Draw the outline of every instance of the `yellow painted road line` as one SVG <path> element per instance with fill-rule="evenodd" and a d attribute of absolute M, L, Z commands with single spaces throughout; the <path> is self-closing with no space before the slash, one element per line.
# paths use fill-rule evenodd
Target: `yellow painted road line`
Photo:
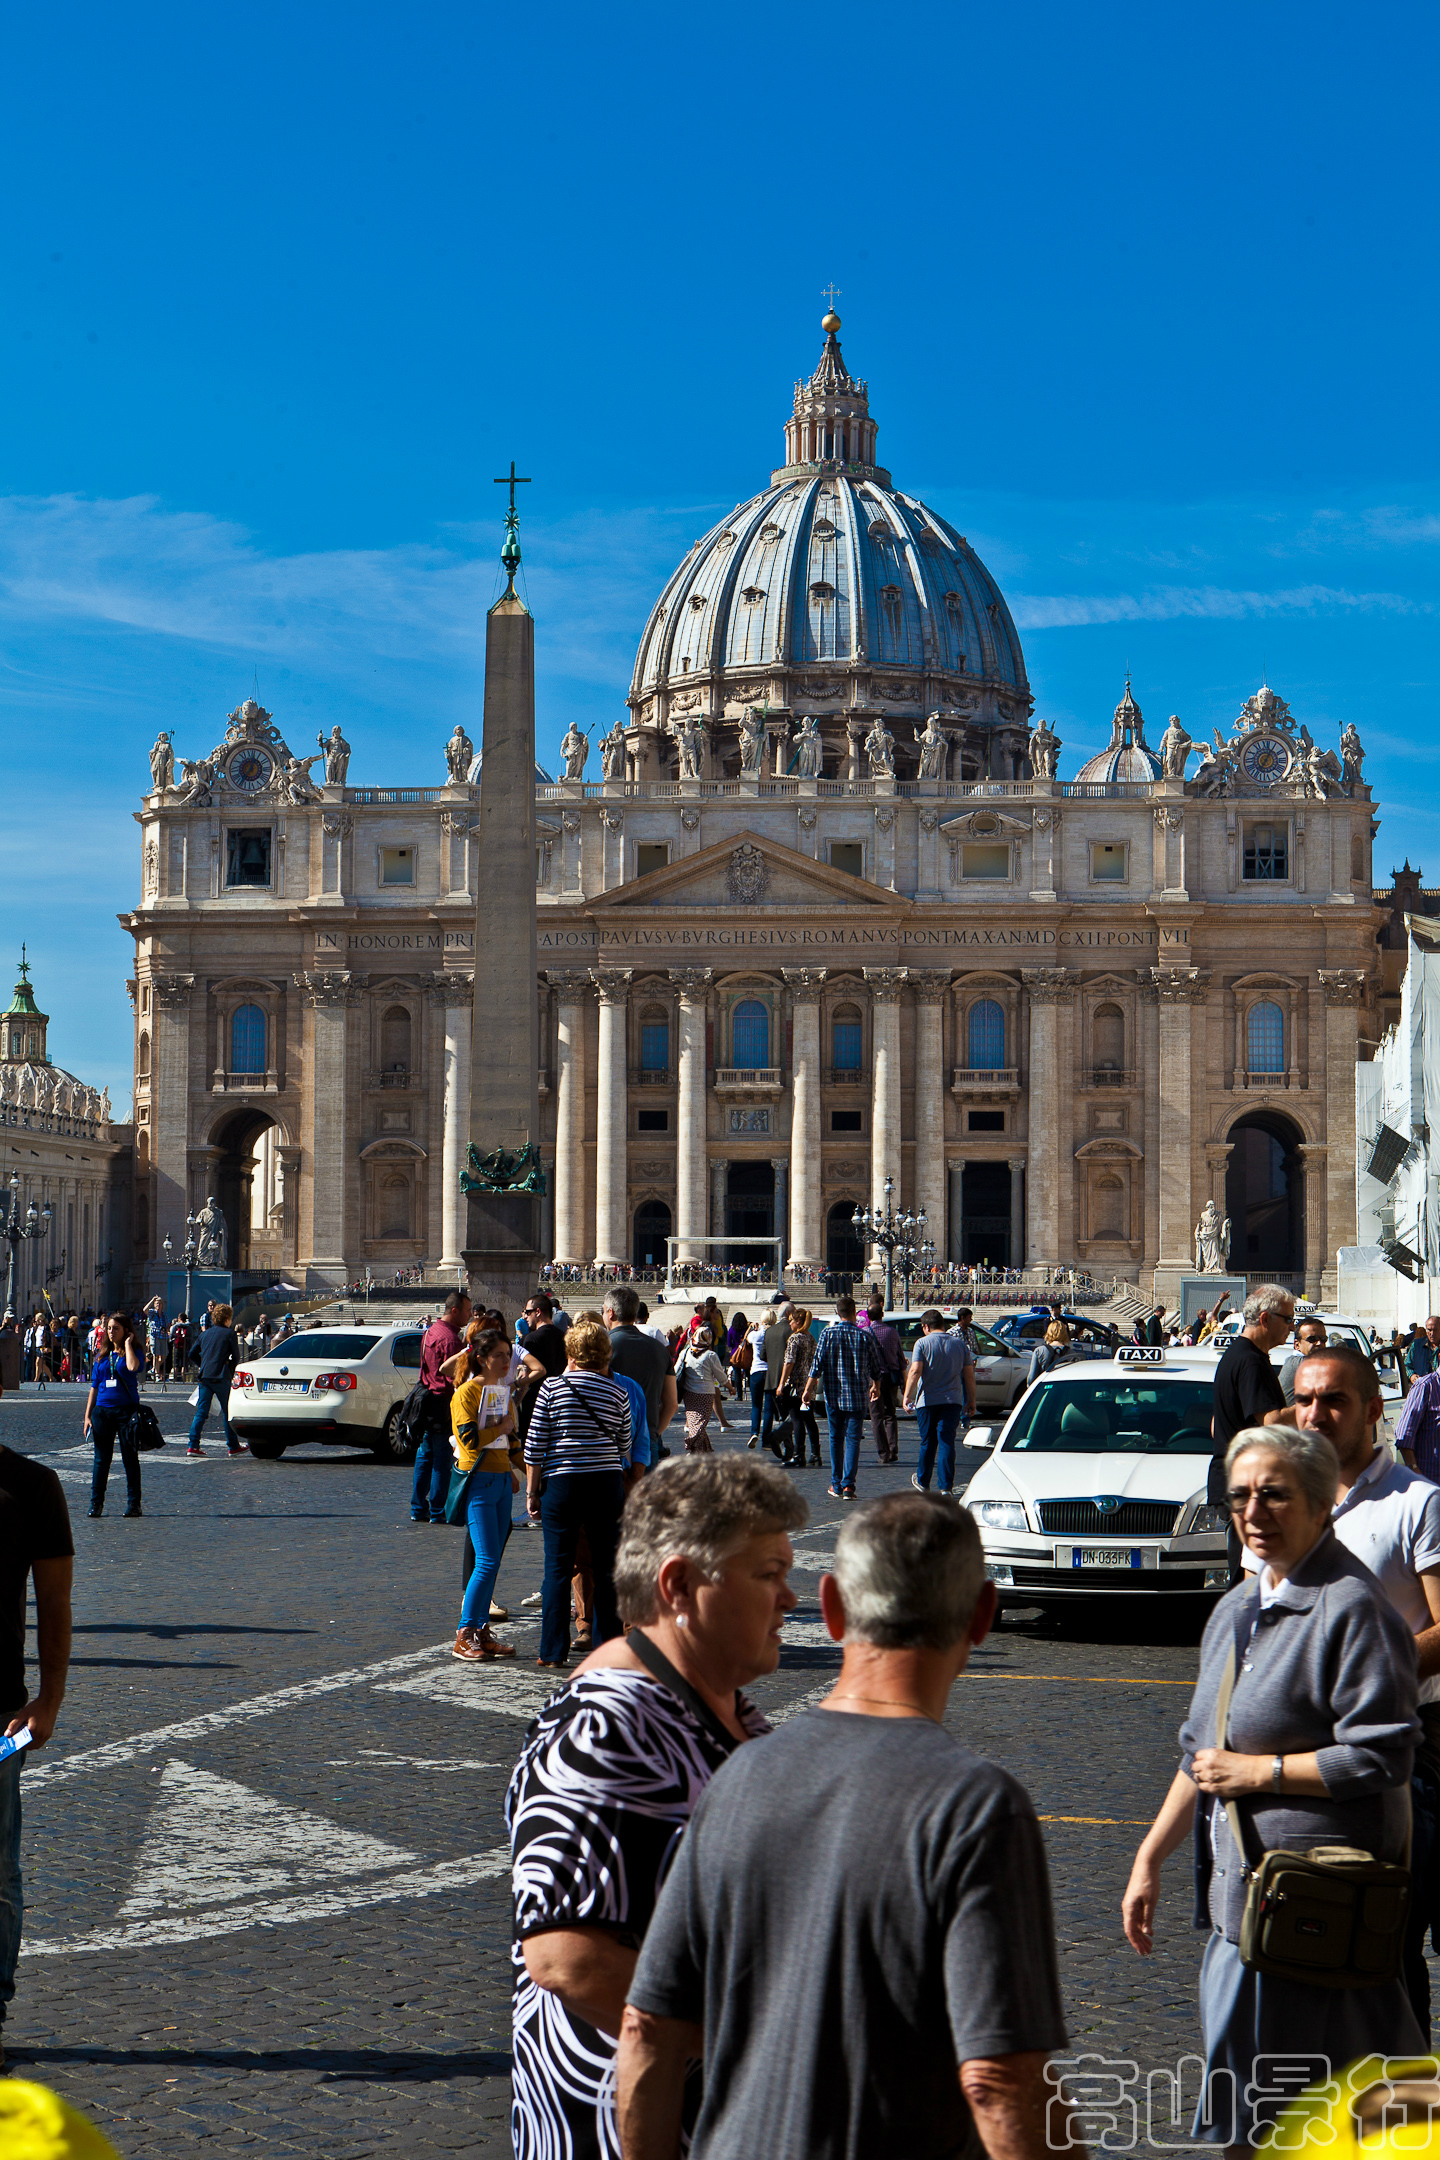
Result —
<path fill-rule="evenodd" d="M 1131 1819 L 1097 1818 L 1085 1816 L 1069 1816 L 1041 1815 L 1036 1818 L 1040 1823 L 1073 1824 L 1095 1826 L 1149 1827 L 1149 1821 L 1145 1819 Z"/>

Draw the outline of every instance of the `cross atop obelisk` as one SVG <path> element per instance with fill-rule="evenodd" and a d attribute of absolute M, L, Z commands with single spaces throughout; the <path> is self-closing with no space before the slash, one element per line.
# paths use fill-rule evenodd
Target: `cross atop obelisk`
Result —
<path fill-rule="evenodd" d="M 515 497 L 515 487 L 520 484 L 534 484 L 529 476 L 517 476 L 515 460 L 511 460 L 509 476 L 498 476 L 492 484 L 509 485 L 509 504 L 506 516 L 506 535 L 501 551 L 501 561 L 507 572 L 507 597 L 514 597 L 514 578 L 522 560 L 519 539 L 518 516 Z"/>

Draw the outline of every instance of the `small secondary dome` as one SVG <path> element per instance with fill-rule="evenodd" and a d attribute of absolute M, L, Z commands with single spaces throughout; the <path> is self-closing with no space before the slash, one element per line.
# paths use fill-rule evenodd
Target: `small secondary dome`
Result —
<path fill-rule="evenodd" d="M 1154 782 L 1163 778 L 1163 766 L 1160 757 L 1144 742 L 1143 713 L 1132 695 L 1130 680 L 1127 674 L 1123 698 L 1114 710 L 1111 741 L 1107 749 L 1086 761 L 1076 776 L 1079 782 Z"/>

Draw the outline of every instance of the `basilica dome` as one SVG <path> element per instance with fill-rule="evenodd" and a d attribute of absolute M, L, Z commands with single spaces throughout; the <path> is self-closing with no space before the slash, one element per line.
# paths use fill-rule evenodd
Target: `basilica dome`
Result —
<path fill-rule="evenodd" d="M 696 541 L 662 590 L 640 641 L 630 691 L 631 729 L 666 731 L 682 715 L 705 722 L 716 766 L 729 770 L 737 719 L 749 705 L 761 708 L 781 732 L 790 713 L 814 712 L 827 743 L 826 771 L 835 772 L 841 747 L 864 733 L 875 713 L 899 723 L 902 747 L 911 740 L 910 725 L 934 710 L 965 745 L 965 765 L 1009 778 L 1022 769 L 1031 698 L 1018 634 L 1000 588 L 960 532 L 919 500 L 895 488 L 890 473 L 875 462 L 877 425 L 870 415 L 867 384 L 848 375 L 838 339 L 839 318 L 829 314 L 820 362 L 808 382 L 798 383 L 785 433 L 786 459 L 765 488 Z"/>
<path fill-rule="evenodd" d="M 1143 714 L 1133 697 L 1128 674 L 1124 694 L 1113 713 L 1111 742 L 1106 749 L 1084 762 L 1076 777 L 1079 782 L 1155 782 L 1163 777 L 1162 759 L 1144 741 Z"/>

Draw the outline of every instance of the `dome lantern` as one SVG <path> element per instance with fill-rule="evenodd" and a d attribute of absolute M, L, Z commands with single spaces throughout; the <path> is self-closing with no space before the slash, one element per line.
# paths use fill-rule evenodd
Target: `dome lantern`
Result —
<path fill-rule="evenodd" d="M 1085 762 L 1076 776 L 1082 782 L 1155 782 L 1163 778 L 1163 764 L 1157 753 L 1145 742 L 1142 711 L 1133 697 L 1130 678 L 1127 672 L 1123 697 L 1114 710 L 1111 741 L 1105 750 Z"/>
<path fill-rule="evenodd" d="M 875 464 L 877 425 L 870 417 L 867 384 L 848 375 L 839 343 L 841 320 L 831 304 L 822 320 L 825 342 L 819 362 L 808 381 L 795 384 L 792 415 L 785 427 L 785 465 L 772 474 L 772 482 L 823 472 L 841 472 L 855 479 L 873 479 L 888 487 L 891 475 Z"/>

